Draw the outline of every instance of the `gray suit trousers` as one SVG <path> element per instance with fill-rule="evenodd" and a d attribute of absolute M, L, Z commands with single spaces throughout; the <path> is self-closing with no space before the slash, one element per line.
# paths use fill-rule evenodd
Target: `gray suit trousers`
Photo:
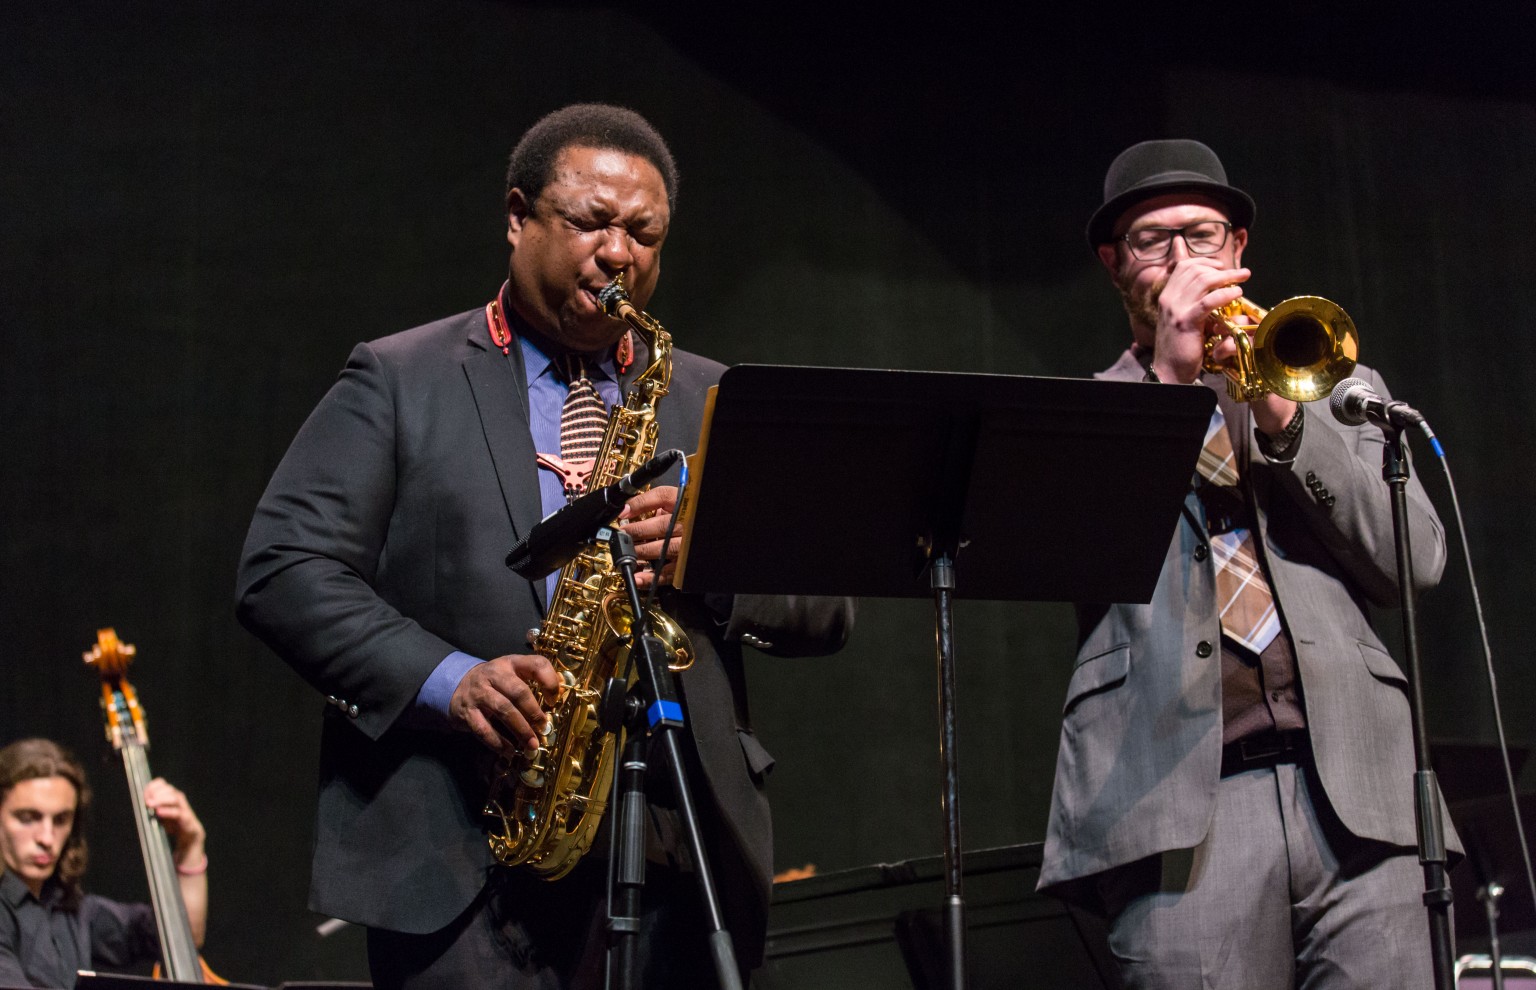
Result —
<path fill-rule="evenodd" d="M 1217 788 L 1215 817 L 1206 838 L 1192 850 L 1174 850 L 1109 870 L 1095 879 L 1110 922 L 1110 943 L 1128 990 L 1360 990 L 1389 987 L 1399 990 L 1430 990 L 1433 985 L 1427 914 L 1421 901 L 1423 878 L 1415 850 L 1354 837 L 1338 822 L 1309 763 L 1253 770 L 1223 779 Z"/>

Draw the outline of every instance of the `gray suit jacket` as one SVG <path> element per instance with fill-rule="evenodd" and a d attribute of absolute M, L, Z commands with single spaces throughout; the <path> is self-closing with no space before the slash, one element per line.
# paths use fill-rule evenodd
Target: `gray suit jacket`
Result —
<path fill-rule="evenodd" d="M 256 509 L 241 561 L 237 591 L 239 619 L 331 702 L 325 713 L 311 901 L 313 909 L 374 927 L 417 933 L 437 931 L 461 913 L 486 883 L 492 861 L 481 824 L 491 755 L 472 737 L 403 719 L 427 675 L 454 649 L 487 659 L 525 650 L 525 632 L 542 621 L 544 582 L 521 579 L 504 565 L 504 555 L 540 518 L 540 501 L 520 350 L 505 356 L 490 344 L 483 311 L 475 310 L 355 347 L 343 373 L 301 428 Z M 824 653 L 840 647 L 852 620 L 847 600 L 738 596 L 724 621 L 695 598 L 680 597 L 698 659 L 681 680 L 704 780 L 693 784 L 718 810 L 725 834 L 712 837 L 739 957 L 750 966 L 759 954 L 771 877 L 772 833 L 763 782 L 773 760 L 750 732 L 739 638 L 750 631 L 781 655 Z M 675 351 L 671 393 L 660 402 L 660 449 L 696 445 L 706 391 L 724 366 Z"/>
<path fill-rule="evenodd" d="M 1332 418 L 1325 399 L 1308 404 L 1299 448 L 1292 462 L 1271 463 L 1257 451 L 1249 408 L 1228 400 L 1219 376 L 1207 376 L 1234 431 L 1237 457 L 1245 464 L 1246 491 L 1284 624 L 1293 639 L 1312 746 L 1322 784 L 1342 823 L 1355 835 L 1407 847 L 1416 844 L 1412 781 L 1415 765 L 1405 676 L 1368 623 L 1367 604 L 1397 605 L 1397 582 L 1389 490 L 1381 476 L 1383 437 L 1376 426 L 1345 427 Z M 1067 692 L 1040 888 L 1072 897 L 1072 881 L 1163 851 L 1192 847 L 1203 841 L 1211 821 L 1221 758 L 1220 622 L 1215 602 L 1213 562 L 1204 547 L 1203 509 L 1191 490 L 1171 540 L 1153 599 L 1149 604 L 1079 604 L 1080 646 Z M 1437 584 L 1446 559 L 1443 529 L 1416 478 L 1408 488 L 1414 570 L 1419 592 Z M 1139 382 L 1145 372 L 1129 351 L 1097 378 Z M 1355 372 L 1384 397 L 1389 393 L 1378 375 L 1362 365 Z"/>

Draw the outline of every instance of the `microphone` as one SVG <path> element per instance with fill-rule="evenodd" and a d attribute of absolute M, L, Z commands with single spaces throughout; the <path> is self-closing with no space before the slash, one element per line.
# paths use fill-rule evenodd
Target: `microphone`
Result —
<path fill-rule="evenodd" d="M 1346 425 L 1360 425 L 1368 421 L 1395 429 L 1404 429 L 1411 426 L 1424 427 L 1424 416 L 1404 402 L 1385 399 L 1376 393 L 1365 380 L 1347 377 L 1334 387 L 1330 397 L 1330 409 L 1337 420 Z"/>
<path fill-rule="evenodd" d="M 646 485 L 670 469 L 684 457 L 683 451 L 673 449 L 662 452 L 614 483 L 582 495 L 544 518 L 507 554 L 506 565 L 524 578 L 533 579 L 546 575 L 571 560 L 600 527 L 612 521 L 627 499 L 637 494 Z"/>

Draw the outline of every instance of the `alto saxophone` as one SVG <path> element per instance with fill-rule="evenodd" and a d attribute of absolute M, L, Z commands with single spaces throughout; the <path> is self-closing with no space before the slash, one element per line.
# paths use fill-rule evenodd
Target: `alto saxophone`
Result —
<path fill-rule="evenodd" d="M 602 541 L 592 540 L 562 569 L 532 649 L 549 660 L 564 684 L 546 710 L 549 715 L 539 747 L 496 762 L 486 806 L 489 845 L 498 863 L 507 866 L 525 865 L 544 879 L 555 880 L 567 874 L 590 847 L 605 810 L 614 771 L 614 754 L 622 745 L 623 730 L 607 731 L 601 726 L 604 694 L 611 679 L 626 675 L 632 617 L 621 576 Z M 668 392 L 671 376 L 671 336 L 660 323 L 631 304 L 620 273 L 597 298 L 608 316 L 625 321 L 647 343 L 650 363 L 629 386 L 623 402 L 613 409 L 586 488 L 592 491 L 617 481 L 649 461 L 657 444 L 656 405 Z M 670 617 L 653 609 L 648 611 L 653 631 L 666 648 L 672 670 L 686 669 L 694 660 L 688 636 Z"/>

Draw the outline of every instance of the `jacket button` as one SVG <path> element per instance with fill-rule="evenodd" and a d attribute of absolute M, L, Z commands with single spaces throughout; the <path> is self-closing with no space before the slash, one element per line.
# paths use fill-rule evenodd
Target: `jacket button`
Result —
<path fill-rule="evenodd" d="M 359 713 L 359 709 L 356 704 L 352 704 L 347 709 L 347 714 L 354 719 L 358 717 Z"/>
<path fill-rule="evenodd" d="M 1330 507 L 1334 505 L 1336 501 L 1336 497 L 1330 494 L 1323 499 L 1323 500 L 1326 505 Z"/>
<path fill-rule="evenodd" d="M 1208 641 L 1202 641 L 1197 644 L 1195 652 L 1198 657 L 1205 658 L 1210 657 L 1213 651 L 1212 644 Z"/>
<path fill-rule="evenodd" d="M 1199 544 L 1194 548 L 1192 556 L 1195 561 L 1203 561 L 1207 559 L 1209 552 L 1207 545 L 1203 544 Z"/>
<path fill-rule="evenodd" d="M 1306 477 L 1306 481 L 1310 484 L 1315 483 L 1317 479 L 1316 475 L 1314 471 L 1308 471 Z"/>

